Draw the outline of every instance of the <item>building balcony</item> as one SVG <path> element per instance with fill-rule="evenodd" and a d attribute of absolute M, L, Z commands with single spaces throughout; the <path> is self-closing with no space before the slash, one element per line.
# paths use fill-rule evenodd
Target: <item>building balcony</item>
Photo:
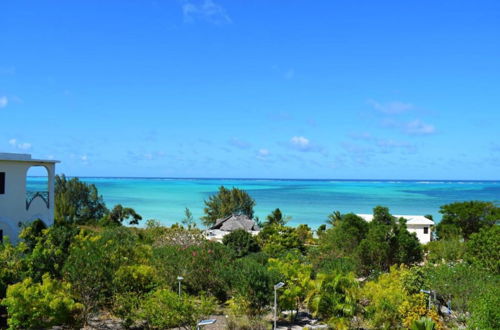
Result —
<path fill-rule="evenodd" d="M 33 200 L 37 198 L 38 197 L 42 199 L 45 203 L 48 209 L 49 207 L 49 192 L 47 191 L 27 191 L 26 194 L 26 210 L 28 210 Z"/>

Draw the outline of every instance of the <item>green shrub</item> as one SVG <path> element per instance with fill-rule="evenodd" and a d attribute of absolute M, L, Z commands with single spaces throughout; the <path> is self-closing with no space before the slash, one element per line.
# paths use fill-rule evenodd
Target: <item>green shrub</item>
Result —
<path fill-rule="evenodd" d="M 465 259 L 471 263 L 475 264 L 475 265 L 500 276 L 500 226 L 496 225 L 495 226 L 483 228 L 479 233 L 472 234 L 469 241 L 466 244 L 466 248 Z"/>
<path fill-rule="evenodd" d="M 500 287 L 498 281 L 496 284 L 487 286 L 472 299 L 470 303 L 471 320 L 468 324 L 470 328 L 477 329 L 500 329 Z"/>
<path fill-rule="evenodd" d="M 243 229 L 239 229 L 232 232 L 228 234 L 223 237 L 223 244 L 227 246 L 234 251 L 237 257 L 242 257 L 250 253 L 254 252 L 258 252 L 260 249 L 258 244 L 255 238 L 249 233 Z"/>
<path fill-rule="evenodd" d="M 198 299 L 192 298 L 185 295 L 181 297 L 176 293 L 168 289 L 158 289 L 147 296 L 140 305 L 139 309 L 136 313 L 138 319 L 145 320 L 151 328 L 161 329 L 177 327 L 194 327 L 199 320 L 207 317 L 215 311 L 216 305 L 213 299 L 202 296 Z"/>
<path fill-rule="evenodd" d="M 124 265 L 117 270 L 113 278 L 113 288 L 116 293 L 123 293 L 130 292 L 136 294 L 143 294 L 148 292 L 153 289 L 158 285 L 158 281 L 156 271 L 153 267 L 146 265 Z"/>
<path fill-rule="evenodd" d="M 9 329 L 28 328 L 44 328 L 56 325 L 73 324 L 75 319 L 75 315 L 80 312 L 83 306 L 75 302 L 70 295 L 70 284 L 53 280 L 47 274 L 43 276 L 42 283 L 34 283 L 32 279 L 28 278 L 19 283 L 9 286 L 7 292 L 7 296 L 1 303 L 7 307 Z"/>

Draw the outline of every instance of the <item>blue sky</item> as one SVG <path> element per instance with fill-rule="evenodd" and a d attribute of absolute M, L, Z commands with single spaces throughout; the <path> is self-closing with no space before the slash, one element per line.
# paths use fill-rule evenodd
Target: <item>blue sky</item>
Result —
<path fill-rule="evenodd" d="M 181 1 L 5 1 L 0 2 L 0 152 L 30 152 L 34 157 L 59 159 L 58 173 L 87 176 L 246 177 L 274 178 L 411 179 L 500 179 L 500 1 L 258 1 L 189 0 Z"/>

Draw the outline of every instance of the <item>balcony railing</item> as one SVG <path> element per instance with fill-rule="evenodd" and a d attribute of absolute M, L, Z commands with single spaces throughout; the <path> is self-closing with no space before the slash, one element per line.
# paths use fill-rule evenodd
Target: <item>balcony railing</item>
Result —
<path fill-rule="evenodd" d="M 47 191 L 27 191 L 26 194 L 26 210 L 28 210 L 33 200 L 39 197 L 44 201 L 48 209 L 49 207 L 49 192 Z"/>

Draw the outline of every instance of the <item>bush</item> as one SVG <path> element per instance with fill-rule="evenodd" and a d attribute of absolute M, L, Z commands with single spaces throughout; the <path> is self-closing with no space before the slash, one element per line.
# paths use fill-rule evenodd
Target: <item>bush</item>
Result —
<path fill-rule="evenodd" d="M 63 270 L 64 278 L 72 284 L 72 290 L 78 300 L 83 303 L 85 307 L 84 314 L 87 316 L 98 308 L 110 305 L 113 291 L 113 278 L 118 269 L 122 266 L 146 263 L 150 258 L 151 253 L 149 249 L 138 242 L 137 236 L 133 234 L 131 230 L 124 227 L 115 227 L 117 228 L 108 229 L 98 234 L 93 233 L 89 234 L 82 233 L 76 237 L 74 242 L 71 247 L 69 256 Z"/>
<path fill-rule="evenodd" d="M 470 303 L 471 320 L 468 324 L 470 328 L 479 329 L 500 329 L 500 287 L 498 282 L 497 284 L 487 286 L 472 299 Z"/>
<path fill-rule="evenodd" d="M 137 295 L 144 294 L 152 290 L 158 285 L 158 281 L 156 271 L 153 267 L 146 265 L 124 265 L 117 270 L 113 278 L 113 289 L 115 293 L 132 293 Z"/>
<path fill-rule="evenodd" d="M 472 234 L 470 240 L 467 242 L 466 247 L 465 259 L 471 263 L 475 264 L 475 265 L 500 276 L 500 226 L 495 225 L 494 227 L 484 228 L 478 233 Z"/>
<path fill-rule="evenodd" d="M 452 238 L 448 239 L 443 239 L 435 241 L 431 241 L 424 246 L 428 253 L 427 256 L 427 260 L 432 263 L 448 262 L 453 261 L 457 261 L 463 259 L 465 251 L 465 245 L 460 239 L 456 238 Z"/>
<path fill-rule="evenodd" d="M 177 327 L 194 327 L 199 320 L 207 317 L 215 311 L 216 305 L 213 299 L 203 296 L 197 299 L 186 296 L 179 297 L 178 294 L 168 289 L 158 289 L 147 296 L 141 304 L 137 313 L 138 318 L 146 321 L 151 328 L 163 329 Z"/>
<path fill-rule="evenodd" d="M 258 252 L 260 249 L 258 244 L 254 237 L 243 229 L 239 229 L 232 232 L 224 236 L 222 241 L 224 245 L 225 245 L 235 252 L 236 257 L 242 257 L 250 253 L 254 252 Z"/>
<path fill-rule="evenodd" d="M 42 283 L 34 283 L 32 279 L 28 278 L 19 283 L 9 286 L 7 292 L 7 296 L 1 303 L 7 307 L 9 317 L 8 319 L 9 329 L 26 328 L 45 328 L 56 325 L 73 324 L 76 316 L 84 306 L 75 302 L 70 295 L 70 284 L 53 280 L 47 274 L 43 276 Z"/>

